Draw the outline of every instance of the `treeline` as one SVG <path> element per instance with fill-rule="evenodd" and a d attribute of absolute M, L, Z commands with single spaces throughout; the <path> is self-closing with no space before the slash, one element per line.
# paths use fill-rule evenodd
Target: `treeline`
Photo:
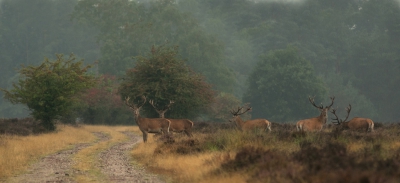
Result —
<path fill-rule="evenodd" d="M 177 1 L 169 0 L 156 1 L 100 0 L 83 0 L 79 1 L 61 0 L 5 0 L 1 2 L 0 37 L 0 87 L 10 87 L 17 77 L 15 70 L 21 64 L 32 64 L 37 65 L 46 57 L 54 57 L 55 53 L 73 53 L 87 63 L 96 63 L 93 72 L 99 76 L 105 74 L 120 78 L 124 76 L 127 69 L 135 66 L 136 61 L 134 57 L 148 54 L 153 45 L 161 45 L 178 46 L 180 56 L 186 60 L 186 64 L 196 72 L 203 75 L 216 92 L 216 102 L 224 102 L 226 107 L 212 107 L 213 110 L 223 109 L 230 116 L 226 104 L 250 103 L 253 108 L 253 117 L 260 117 L 279 122 L 293 121 L 305 117 L 317 115 L 307 98 L 315 95 L 317 101 L 325 102 L 333 94 L 337 99 L 335 106 L 342 112 L 350 102 L 353 107 L 352 115 L 366 117 L 382 122 L 399 120 L 400 97 L 396 92 L 400 85 L 400 49 L 400 4 L 394 0 L 360 0 L 356 1 L 338 0 L 314 0 L 273 2 L 265 1 L 232 0 L 228 1 L 196 0 Z M 22 107 L 17 108 L 0 98 L 0 117 L 13 117 L 26 114 Z M 215 119 L 206 113 L 202 114 L 203 119 Z M 101 119 L 113 119 L 113 117 L 104 117 Z"/>

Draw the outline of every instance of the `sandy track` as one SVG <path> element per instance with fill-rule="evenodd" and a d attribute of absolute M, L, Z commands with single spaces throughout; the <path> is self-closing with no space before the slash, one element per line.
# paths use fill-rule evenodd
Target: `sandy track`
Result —
<path fill-rule="evenodd" d="M 131 160 L 129 154 L 129 150 L 131 150 L 136 143 L 140 142 L 141 138 L 134 134 L 130 132 L 121 132 L 128 136 L 130 140 L 126 142 L 117 144 L 113 146 L 109 149 L 100 153 L 100 159 L 101 169 L 102 173 L 108 177 L 108 179 L 106 182 L 143 182 L 150 183 L 148 182 L 156 183 L 165 182 L 158 177 L 151 175 L 145 172 L 145 170 L 138 167 L 133 167 L 130 162 Z"/>
<path fill-rule="evenodd" d="M 85 173 L 73 169 L 72 167 L 74 163 L 72 159 L 73 155 L 85 148 L 95 145 L 95 144 L 109 140 L 109 138 L 105 133 L 96 132 L 95 134 L 99 140 L 93 143 L 84 143 L 75 145 L 72 149 L 61 151 L 43 158 L 38 162 L 34 164 L 28 169 L 27 173 L 25 173 L 7 180 L 7 182 L 30 183 L 64 183 L 77 182 L 72 178 L 76 175 L 81 175 Z M 159 178 L 148 173 L 142 168 L 130 164 L 131 160 L 128 151 L 133 148 L 134 145 L 140 141 L 139 137 L 130 132 L 121 132 L 129 137 L 129 140 L 125 142 L 119 143 L 99 153 L 99 162 L 97 162 L 101 171 L 107 179 L 103 182 L 144 182 L 148 183 L 152 182 L 157 183 L 166 182 Z"/>

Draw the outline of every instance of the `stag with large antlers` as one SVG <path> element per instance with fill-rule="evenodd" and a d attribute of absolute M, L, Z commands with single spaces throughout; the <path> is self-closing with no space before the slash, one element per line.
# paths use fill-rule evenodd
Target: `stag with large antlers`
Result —
<path fill-rule="evenodd" d="M 228 121 L 233 122 L 235 122 L 238 128 L 243 131 L 247 131 L 257 129 L 261 129 L 264 131 L 268 130 L 271 131 L 271 122 L 265 119 L 256 119 L 244 121 L 239 116 L 251 110 L 251 107 L 247 106 L 246 105 L 246 109 L 242 112 L 244 106 L 242 107 L 238 107 L 237 110 L 231 110 L 232 115 L 233 113 L 233 118 Z"/>
<path fill-rule="evenodd" d="M 374 128 L 374 122 L 371 120 L 372 119 L 355 117 L 349 121 L 345 121 L 348 119 L 351 109 L 351 105 L 349 103 L 349 105 L 346 109 L 347 115 L 345 119 L 343 120 L 339 119 L 337 115 L 336 114 L 336 110 L 334 109 L 333 108 L 331 112 L 335 117 L 336 118 L 332 118 L 334 124 L 339 125 L 340 129 L 360 130 L 366 129 L 365 130 L 368 132 L 373 132 Z"/>
<path fill-rule="evenodd" d="M 143 100 L 144 100 L 142 104 L 138 105 L 137 104 L 129 103 L 130 98 L 129 97 L 125 98 L 125 104 L 130 107 L 133 111 L 135 116 L 135 120 L 136 122 L 143 134 L 143 141 L 147 143 L 147 139 L 148 133 L 162 133 L 165 135 L 169 133 L 170 126 L 171 122 L 167 119 L 163 118 L 142 118 L 140 115 L 140 111 L 141 107 L 145 104 L 146 100 L 146 97 L 142 96 Z"/>
<path fill-rule="evenodd" d="M 324 124 L 326 124 L 328 116 L 328 112 L 329 110 L 332 106 L 334 102 L 335 97 L 330 97 L 331 101 L 331 103 L 329 106 L 323 107 L 323 105 L 317 106 L 314 101 L 314 96 L 313 98 L 309 97 L 309 100 L 311 104 L 315 107 L 320 110 L 320 115 L 316 117 L 302 120 L 298 121 L 296 124 L 297 131 L 321 131 L 322 129 Z"/>
<path fill-rule="evenodd" d="M 187 119 L 167 119 L 172 122 L 171 123 L 170 127 L 170 131 L 178 133 L 184 132 L 187 136 L 191 137 L 192 135 L 191 130 L 194 124 L 191 120 Z M 150 100 L 149 102 L 157 112 L 159 114 L 160 118 L 164 118 L 164 116 L 165 112 L 169 110 L 174 101 L 170 100 L 169 104 L 165 106 L 165 107 L 161 109 L 158 107 L 156 105 L 153 100 Z"/>

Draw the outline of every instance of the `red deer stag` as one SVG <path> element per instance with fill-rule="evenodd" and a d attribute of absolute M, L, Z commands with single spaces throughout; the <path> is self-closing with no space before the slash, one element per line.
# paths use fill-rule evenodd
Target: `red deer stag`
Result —
<path fill-rule="evenodd" d="M 178 133 L 184 132 L 188 137 L 191 137 L 192 135 L 191 130 L 194 124 L 191 120 L 185 119 L 167 119 L 172 122 L 171 123 L 170 127 L 170 131 Z M 164 115 L 166 111 L 168 111 L 171 106 L 171 105 L 175 102 L 170 100 L 170 102 L 167 106 L 162 109 L 158 109 L 154 103 L 153 99 L 152 101 L 151 99 L 149 102 L 157 112 L 160 116 L 160 118 L 164 118 Z"/>
<path fill-rule="evenodd" d="M 251 110 L 251 107 L 247 106 L 245 107 L 247 107 L 245 111 L 243 112 L 241 112 L 243 108 L 244 107 L 237 107 L 239 108 L 235 111 L 236 110 L 231 110 L 232 115 L 233 113 L 233 118 L 228 121 L 233 122 L 235 122 L 238 128 L 243 131 L 247 131 L 257 129 L 261 129 L 264 131 L 268 130 L 271 131 L 271 122 L 265 119 L 256 119 L 244 121 L 239 116 Z"/>
<path fill-rule="evenodd" d="M 142 96 L 142 97 L 144 101 L 141 105 L 131 104 L 129 102 L 130 98 L 129 97 L 125 98 L 125 104 L 130 107 L 133 111 L 135 116 L 135 120 L 136 122 L 143 134 L 143 142 L 147 142 L 148 133 L 163 133 L 164 135 L 169 133 L 170 126 L 171 122 L 167 119 L 163 118 L 142 118 L 140 115 L 140 111 L 141 107 L 145 104 L 146 100 L 146 97 Z"/>
<path fill-rule="evenodd" d="M 346 108 L 347 114 L 346 118 L 343 120 L 339 119 L 337 115 L 336 114 L 336 110 L 334 109 L 332 109 L 331 113 L 337 118 L 331 118 L 337 122 L 331 122 L 337 125 L 339 125 L 340 129 L 360 130 L 364 130 L 364 129 L 368 132 L 373 132 L 374 128 L 374 122 L 371 120 L 372 119 L 355 117 L 349 121 L 345 121 L 348 119 L 351 109 L 351 105 L 349 104 L 350 105 Z"/>
<path fill-rule="evenodd" d="M 331 108 L 334 102 L 335 97 L 330 97 L 331 101 L 331 103 L 329 106 L 323 107 L 322 103 L 321 106 L 317 106 L 314 101 L 314 98 L 309 97 L 309 100 L 311 104 L 315 107 L 320 110 L 320 115 L 316 117 L 302 120 L 298 121 L 296 124 L 297 131 L 321 131 L 323 127 L 323 125 L 327 122 L 328 114 L 329 109 Z"/>

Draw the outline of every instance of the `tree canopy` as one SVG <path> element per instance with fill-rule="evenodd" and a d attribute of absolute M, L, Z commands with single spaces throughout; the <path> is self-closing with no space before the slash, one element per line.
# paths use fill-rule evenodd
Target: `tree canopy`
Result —
<path fill-rule="evenodd" d="M 84 89 L 90 87 L 94 82 L 94 77 L 87 73 L 91 65 L 83 66 L 83 60 L 75 61 L 75 57 L 72 53 L 66 60 L 62 54 L 58 54 L 56 60 L 52 61 L 47 58 L 38 66 L 24 66 L 19 70 L 20 78 L 18 82 L 13 84 L 13 88 L 11 90 L 1 89 L 5 94 L 5 98 L 13 103 L 19 103 L 26 104 L 31 111 L 32 116 L 37 120 L 41 120 L 43 125 L 46 129 L 51 131 L 55 129 L 54 121 L 53 120 L 68 113 L 73 105 L 75 97 Z"/>
<path fill-rule="evenodd" d="M 142 96 L 153 100 L 161 106 L 165 106 L 172 100 L 174 103 L 166 115 L 166 117 L 184 117 L 191 118 L 197 116 L 203 112 L 213 100 L 214 94 L 210 84 L 207 83 L 202 75 L 194 72 L 191 68 L 186 65 L 184 60 L 178 55 L 178 47 L 174 46 L 164 46 L 152 46 L 150 53 L 146 56 L 140 56 L 136 57 L 135 67 L 128 69 L 122 79 L 119 90 L 122 97 L 138 98 Z M 144 106 L 147 115 L 151 115 L 155 116 L 155 110 L 148 105 Z"/>
<path fill-rule="evenodd" d="M 243 101 L 250 103 L 253 108 L 253 117 L 266 118 L 273 121 L 293 120 L 306 117 L 315 113 L 315 109 L 310 105 L 308 103 L 308 96 L 316 96 L 321 99 L 324 95 L 326 90 L 322 80 L 317 77 L 313 68 L 310 62 L 299 55 L 297 49 L 294 47 L 290 46 L 283 50 L 276 50 L 262 56 L 256 67 L 251 74 L 248 81 L 249 85 L 248 89 L 244 96 Z"/>

